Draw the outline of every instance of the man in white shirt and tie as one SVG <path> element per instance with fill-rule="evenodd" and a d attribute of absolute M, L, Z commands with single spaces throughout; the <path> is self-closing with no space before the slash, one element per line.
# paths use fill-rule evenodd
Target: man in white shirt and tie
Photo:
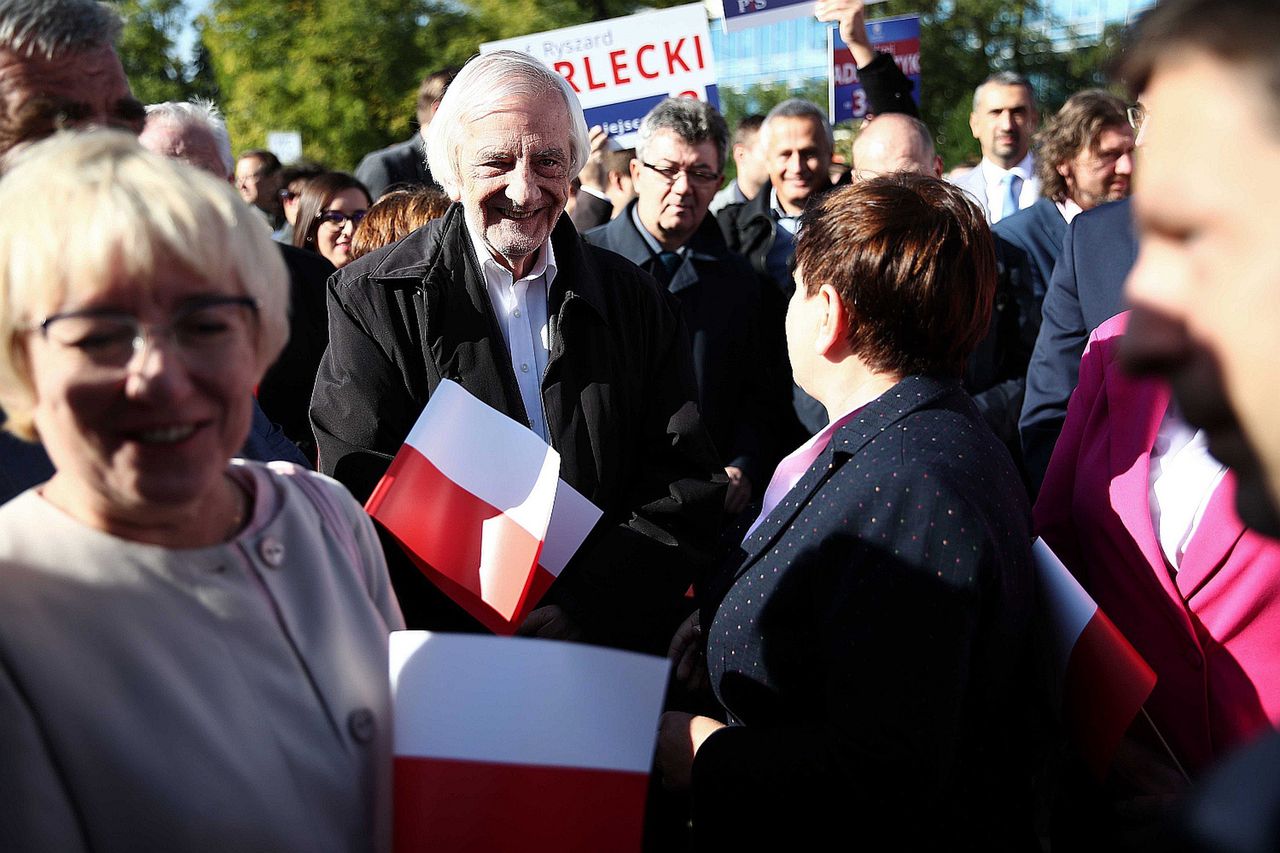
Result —
<path fill-rule="evenodd" d="M 979 165 L 955 182 L 981 202 L 991 225 L 1035 203 L 1040 195 L 1040 184 L 1030 150 L 1031 137 L 1039 124 L 1033 89 L 1026 78 L 1013 72 L 999 72 L 989 77 L 975 90 L 970 126 L 974 136 L 981 145 L 983 157 Z"/>

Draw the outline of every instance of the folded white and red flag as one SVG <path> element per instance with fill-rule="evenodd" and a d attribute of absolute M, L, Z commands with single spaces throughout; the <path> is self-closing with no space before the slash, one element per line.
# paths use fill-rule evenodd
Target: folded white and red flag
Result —
<path fill-rule="evenodd" d="M 454 382 L 446 380 L 439 385 L 388 470 L 367 501 L 365 509 L 397 539 L 421 571 L 470 614 L 495 633 L 512 634 L 584 540 L 601 513 L 588 500 L 558 479 L 560 455 L 532 431 L 479 401 Z"/>
<path fill-rule="evenodd" d="M 586 645 L 531 639 L 401 631 L 390 636 L 390 673 L 394 706 L 395 850 L 452 853 L 460 851 L 591 853 L 640 850 L 646 792 L 669 665 L 666 659 Z"/>
<path fill-rule="evenodd" d="M 1154 672 L 1041 538 L 1032 543 L 1043 614 L 1050 637 L 1054 673 L 1061 688 L 1063 718 L 1068 735 L 1097 779 L 1104 779 L 1122 738 L 1151 693 L 1157 680 Z"/>

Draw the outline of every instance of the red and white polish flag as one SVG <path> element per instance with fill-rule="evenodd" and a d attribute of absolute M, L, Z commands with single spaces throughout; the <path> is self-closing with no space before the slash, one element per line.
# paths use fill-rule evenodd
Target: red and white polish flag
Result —
<path fill-rule="evenodd" d="M 394 709 L 394 847 L 397 852 L 518 851 L 554 850 L 559 853 L 641 850 L 645 799 L 669 664 L 662 658 L 585 645 L 532 639 L 401 631 L 390 636 L 390 672 Z"/>
<path fill-rule="evenodd" d="M 366 511 L 392 533 L 424 574 L 479 621 L 495 633 L 512 634 L 580 545 L 601 512 L 558 478 L 560 455 L 532 431 L 479 401 L 452 380 L 440 383 L 388 470 L 366 503 Z M 553 508 L 559 504 L 565 519 L 553 522 Z M 552 565 L 538 570 L 545 549 Z M 549 529 L 556 541 L 547 545 Z"/>
<path fill-rule="evenodd" d="M 1104 779 L 1124 735 L 1156 685 L 1156 674 L 1047 545 L 1037 537 L 1032 547 L 1039 585 L 1042 613 L 1048 630 L 1055 676 L 1061 689 L 1063 719 L 1068 735 L 1095 777 Z"/>

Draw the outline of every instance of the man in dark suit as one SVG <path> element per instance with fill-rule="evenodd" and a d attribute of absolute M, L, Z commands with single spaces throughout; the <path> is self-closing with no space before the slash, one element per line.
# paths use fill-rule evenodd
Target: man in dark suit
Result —
<path fill-rule="evenodd" d="M 389 190 L 436 185 L 427 162 L 425 143 L 427 128 L 449 83 L 456 73 L 457 68 L 449 68 L 429 74 L 419 85 L 416 114 L 419 128 L 410 139 L 367 154 L 356 168 L 355 175 L 367 188 L 375 201 Z"/>
<path fill-rule="evenodd" d="M 768 380 L 760 343 L 762 286 L 743 257 L 729 252 L 714 221 L 706 213 L 722 176 L 728 133 L 723 117 L 709 104 L 687 98 L 668 98 L 646 115 L 638 131 L 637 154 L 629 169 L 638 198 L 610 223 L 587 233 L 587 242 L 618 253 L 652 273 L 676 298 L 692 340 L 700 410 L 725 465 L 730 484 L 725 507 L 731 514 L 741 511 L 771 472 L 768 434 L 769 404 L 785 404 L 785 392 L 770 397 L 767 391 L 779 383 Z"/>
<path fill-rule="evenodd" d="M 1043 196 L 1031 206 L 993 225 L 1000 275 L 991 346 L 994 385 L 999 385 L 1000 405 L 986 412 L 997 433 L 1015 451 L 1018 446 L 1018 418 L 1023 405 L 1025 377 L 1040 325 L 1044 297 L 1061 249 L 1068 223 L 1079 213 L 1128 196 L 1133 165 L 1133 131 L 1128 122 L 1125 102 L 1106 91 L 1095 89 L 1075 93 L 1035 137 L 1036 165 Z"/>
<path fill-rule="evenodd" d="M 1137 242 L 1132 223 L 1130 202 L 1124 199 L 1077 216 L 1067 228 L 1062 253 L 1051 277 L 1042 308 L 1042 320 L 1027 370 L 1026 388 L 1019 425 L 1024 461 L 1034 496 L 1038 490 L 1066 416 L 1067 403 L 1077 383 L 1080 359 L 1090 332 L 1123 309 L 1123 284 L 1137 256 Z"/>

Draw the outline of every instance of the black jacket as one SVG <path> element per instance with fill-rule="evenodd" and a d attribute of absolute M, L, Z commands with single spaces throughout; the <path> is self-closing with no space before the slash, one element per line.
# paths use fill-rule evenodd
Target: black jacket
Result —
<path fill-rule="evenodd" d="M 786 361 L 785 320 L 787 305 L 795 286 L 789 275 L 783 280 L 778 280 L 770 274 L 767 261 L 777 236 L 777 226 L 770 210 L 770 188 L 767 184 L 754 198 L 744 203 L 726 206 L 717 215 L 717 220 L 729 249 L 746 257 L 755 271 L 764 279 L 776 285 L 766 289 L 763 306 L 765 335 L 764 346 L 785 364 L 786 376 L 790 381 L 790 366 Z M 785 454 L 822 428 L 827 423 L 827 413 L 821 405 L 796 385 L 792 385 L 791 411 L 778 424 L 775 433 L 779 437 L 781 453 Z"/>
<path fill-rule="evenodd" d="M 409 139 L 367 154 L 356 168 L 355 175 L 366 187 L 375 201 L 389 190 L 436 185 L 426 161 L 425 144 L 418 132 Z"/>
<path fill-rule="evenodd" d="M 288 342 L 274 364 L 269 368 L 259 385 L 258 402 L 262 409 L 300 449 L 314 467 L 315 447 L 308 411 L 317 369 L 326 347 L 328 331 L 325 282 L 335 271 L 334 266 L 319 253 L 281 244 L 280 249 L 289 273 L 290 285 L 289 313 L 290 327 Z"/>
<path fill-rule="evenodd" d="M 552 444 L 561 455 L 561 477 L 604 510 L 603 519 L 541 603 L 560 603 L 593 642 L 664 652 L 687 587 L 709 558 L 724 496 L 723 473 L 699 417 L 687 335 L 673 305 L 652 279 L 618 256 L 585 245 L 567 218 L 561 216 L 552 237 L 558 269 L 548 297 L 550 357 L 542 383 L 542 399 Z M 445 215 L 397 243 L 359 259 L 338 272 L 329 282 L 330 342 L 317 379 L 311 411 L 323 470 L 345 483 L 361 501 L 369 495 L 442 378 L 460 383 L 474 396 L 520 422 L 528 422 L 509 357 L 464 222 L 462 206 L 454 204 Z M 387 555 L 406 621 L 413 627 L 472 627 L 394 547 Z"/>
<path fill-rule="evenodd" d="M 743 469 L 751 481 L 756 495 L 762 494 L 774 464 L 771 408 L 789 403 L 789 388 L 778 381 L 784 374 L 761 346 L 763 282 L 742 257 L 729 251 L 714 221 L 708 216 L 687 243 L 687 255 L 667 287 L 679 304 L 683 321 L 691 336 L 694 370 L 698 385 L 700 411 L 724 464 Z M 617 253 L 646 270 L 656 257 L 633 221 L 634 200 L 616 219 L 587 233 L 587 242 Z"/>
<path fill-rule="evenodd" d="M 767 256 L 774 243 L 776 224 L 770 212 L 770 187 L 767 183 L 754 198 L 744 203 L 726 206 L 715 216 L 729 249 L 746 257 L 758 274 L 768 276 Z M 779 282 L 779 287 L 789 296 L 790 289 Z"/>

